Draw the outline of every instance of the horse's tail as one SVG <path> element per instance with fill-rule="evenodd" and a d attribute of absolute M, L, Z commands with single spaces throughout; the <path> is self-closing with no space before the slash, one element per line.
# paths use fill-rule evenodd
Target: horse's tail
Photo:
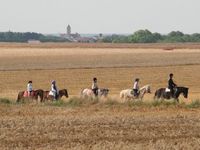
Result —
<path fill-rule="evenodd" d="M 80 97 L 83 97 L 83 93 L 84 89 L 82 89 L 80 93 Z"/>
<path fill-rule="evenodd" d="M 19 92 L 17 98 L 16 102 L 18 103 L 20 101 L 20 97 Z"/>
<path fill-rule="evenodd" d="M 21 99 L 23 94 L 22 92 L 19 92 L 17 98 L 16 102 L 18 102 L 16 103 L 20 102 Z"/>
<path fill-rule="evenodd" d="M 49 91 L 43 91 L 43 98 L 42 99 L 43 101 L 48 100 L 48 95 Z"/>
<path fill-rule="evenodd" d="M 124 92 L 122 90 L 120 93 L 120 97 L 121 99 L 124 98 Z"/>
<path fill-rule="evenodd" d="M 40 97 L 40 101 L 43 102 L 44 96 L 44 91 L 41 89 L 40 89 L 36 91 L 36 95 L 37 95 L 36 99 L 38 99 L 38 95 Z"/>
<path fill-rule="evenodd" d="M 154 100 L 158 98 L 158 91 L 157 89 L 154 95 Z"/>

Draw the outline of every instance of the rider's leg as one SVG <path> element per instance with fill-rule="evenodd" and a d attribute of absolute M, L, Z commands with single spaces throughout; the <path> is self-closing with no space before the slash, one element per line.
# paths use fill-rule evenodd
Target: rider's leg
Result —
<path fill-rule="evenodd" d="M 138 90 L 137 89 L 133 89 L 134 91 L 134 96 L 138 96 Z"/>
<path fill-rule="evenodd" d="M 173 97 L 174 99 L 174 89 L 172 89 L 174 88 L 170 89 L 172 99 Z"/>
<path fill-rule="evenodd" d="M 96 88 L 91 90 L 93 91 L 93 92 L 96 97 L 98 96 L 98 89 Z"/>

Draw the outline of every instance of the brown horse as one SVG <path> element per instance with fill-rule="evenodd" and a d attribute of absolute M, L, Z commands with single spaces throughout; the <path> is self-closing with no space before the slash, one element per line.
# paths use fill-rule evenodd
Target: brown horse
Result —
<path fill-rule="evenodd" d="M 68 97 L 68 93 L 67 89 L 62 89 L 64 90 L 59 90 L 59 93 L 56 99 L 57 100 L 61 99 L 64 95 L 67 99 Z M 44 102 L 46 100 L 52 100 L 53 102 L 54 98 L 51 94 L 50 96 L 49 93 L 51 91 L 44 91 L 43 98 Z"/>
<path fill-rule="evenodd" d="M 38 96 L 40 99 L 42 103 L 43 99 L 43 95 L 44 91 L 42 89 L 38 89 L 38 90 L 33 91 L 31 95 L 28 97 L 24 97 L 24 93 L 27 91 L 22 91 L 18 93 L 17 102 L 20 102 L 20 100 L 26 100 L 24 99 L 28 100 L 30 99 L 33 100 L 38 100 Z"/>

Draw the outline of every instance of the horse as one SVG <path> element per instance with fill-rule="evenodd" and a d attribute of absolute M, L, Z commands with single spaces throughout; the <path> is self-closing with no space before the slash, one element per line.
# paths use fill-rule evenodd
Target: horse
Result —
<path fill-rule="evenodd" d="M 39 90 L 32 91 L 30 96 L 29 97 L 25 94 L 27 94 L 27 91 L 23 91 L 19 92 L 17 98 L 17 102 L 20 102 L 20 100 L 30 99 L 33 100 L 38 100 L 38 97 L 40 97 L 40 101 L 43 101 L 43 90 L 41 89 L 37 89 Z"/>
<path fill-rule="evenodd" d="M 67 89 L 61 89 L 63 90 L 59 90 L 58 95 L 56 99 L 57 100 L 61 99 L 64 95 L 67 99 L 69 97 Z M 49 95 L 50 91 L 44 91 L 43 98 L 44 102 L 46 100 L 52 100 L 53 101 L 54 100 L 54 96 L 53 95 Z"/>
<path fill-rule="evenodd" d="M 81 92 L 81 97 L 86 98 L 90 97 L 95 98 L 95 95 L 93 91 L 91 90 L 93 89 L 85 88 L 87 89 L 83 89 Z M 105 88 L 100 88 L 99 90 L 98 88 L 98 93 L 97 97 L 107 97 L 108 93 L 109 93 L 109 89 Z"/>
<path fill-rule="evenodd" d="M 173 99 L 177 100 L 178 103 L 179 101 L 179 99 L 178 99 L 181 94 L 183 94 L 184 98 L 188 98 L 188 92 L 189 88 L 185 87 L 176 87 L 175 89 L 174 96 L 170 93 L 172 92 L 166 92 L 166 88 L 161 88 L 157 90 L 156 90 L 155 94 L 154 99 L 163 99 L 161 100 L 165 99 L 170 100 L 168 99 Z"/>
<path fill-rule="evenodd" d="M 151 93 L 151 89 L 150 85 L 146 85 L 144 86 L 143 87 L 139 89 L 139 95 L 138 96 L 134 96 L 134 94 L 133 89 L 129 89 L 123 90 L 120 92 L 120 98 L 123 99 L 127 100 L 128 99 L 141 99 L 141 101 L 146 93 Z"/>

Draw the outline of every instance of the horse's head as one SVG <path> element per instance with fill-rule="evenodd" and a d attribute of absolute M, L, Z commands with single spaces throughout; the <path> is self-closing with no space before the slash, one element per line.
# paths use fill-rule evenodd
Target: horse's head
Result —
<path fill-rule="evenodd" d="M 64 96 L 67 98 L 68 98 L 68 94 L 67 89 L 62 89 L 64 90 L 60 90 L 59 93 L 59 94 L 61 97 Z"/>
<path fill-rule="evenodd" d="M 143 87 L 140 89 L 140 91 L 144 91 L 144 93 L 151 93 L 151 89 L 150 85 L 147 85 Z"/>
<path fill-rule="evenodd" d="M 67 99 L 69 96 L 68 97 L 68 93 L 67 89 L 64 89 L 64 97 L 65 95 Z"/>
<path fill-rule="evenodd" d="M 189 88 L 185 88 L 183 94 L 184 98 L 188 98 L 188 92 Z"/>
<path fill-rule="evenodd" d="M 184 97 L 184 98 L 188 98 L 188 92 L 189 88 L 185 87 L 177 87 L 177 93 L 182 93 Z"/>
<path fill-rule="evenodd" d="M 146 88 L 147 93 L 150 93 L 151 95 L 151 89 L 150 85 L 147 85 Z"/>
<path fill-rule="evenodd" d="M 44 91 L 41 89 L 37 89 L 39 90 L 35 90 L 35 97 L 38 98 L 38 95 L 42 100 L 43 98 Z"/>
<path fill-rule="evenodd" d="M 109 89 L 100 89 L 100 95 L 105 96 L 107 96 L 109 92 Z"/>

